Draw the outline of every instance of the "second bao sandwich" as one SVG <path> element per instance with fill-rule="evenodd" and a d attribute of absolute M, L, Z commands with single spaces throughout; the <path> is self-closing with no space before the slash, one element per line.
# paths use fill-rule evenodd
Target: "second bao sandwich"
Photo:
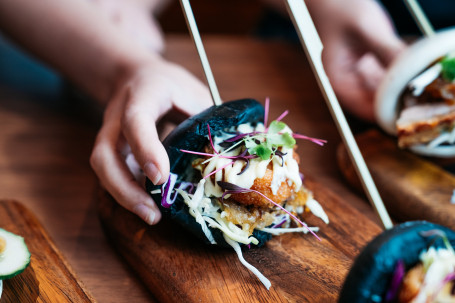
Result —
<path fill-rule="evenodd" d="M 455 46 L 455 30 L 446 30 L 431 37 L 425 38 L 412 45 L 397 58 L 388 71 L 377 92 L 375 107 L 376 116 L 379 124 L 385 131 L 398 137 L 398 145 L 402 148 L 408 148 L 417 153 L 428 156 L 447 157 L 455 157 L 455 60 L 454 56 Z"/>

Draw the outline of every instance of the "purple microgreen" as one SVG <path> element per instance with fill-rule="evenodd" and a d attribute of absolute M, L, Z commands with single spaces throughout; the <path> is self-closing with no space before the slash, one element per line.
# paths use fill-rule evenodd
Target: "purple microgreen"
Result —
<path fill-rule="evenodd" d="M 385 302 L 392 302 L 396 299 L 399 292 L 400 287 L 405 274 L 405 265 L 403 261 L 404 260 L 399 260 L 396 265 L 389 288 L 386 294 L 385 298 Z"/>
<path fill-rule="evenodd" d="M 430 237 L 434 236 L 442 238 L 446 237 L 446 234 L 442 231 L 438 229 L 431 229 L 433 230 L 429 230 L 420 232 L 420 235 L 424 237 Z"/>
<path fill-rule="evenodd" d="M 249 135 L 249 133 L 241 133 L 239 134 L 238 134 L 232 137 L 225 140 L 223 141 L 226 142 L 236 142 L 244 138 L 244 137 Z"/>
<path fill-rule="evenodd" d="M 244 167 L 237 175 L 240 175 L 244 173 L 248 168 L 250 163 L 248 158 L 240 158 L 246 162 L 246 163 Z"/>
<path fill-rule="evenodd" d="M 264 132 L 254 131 L 253 132 L 247 133 L 240 133 L 235 136 L 232 137 L 225 140 L 223 141 L 226 142 L 236 142 L 243 138 L 248 136 L 250 137 L 254 136 L 258 134 L 262 134 Z"/>
<path fill-rule="evenodd" d="M 222 181 L 218 181 L 217 184 L 225 191 L 222 195 L 221 199 L 223 200 L 226 195 L 231 194 L 244 193 L 253 192 L 261 196 L 279 208 L 292 217 L 295 221 L 299 223 L 309 231 L 320 241 L 322 240 L 303 222 L 297 218 L 297 217 L 287 210 L 282 206 L 272 200 L 260 192 L 255 190 L 243 188 L 231 183 Z"/>
<path fill-rule="evenodd" d="M 180 149 L 181 152 L 198 155 L 210 157 L 218 157 L 228 159 L 241 159 L 246 158 L 250 159 L 258 157 L 255 155 L 246 155 L 230 156 L 226 156 L 219 154 L 213 154 L 198 152 Z"/>
<path fill-rule="evenodd" d="M 274 152 L 275 155 L 281 158 L 281 167 L 285 166 L 284 165 L 284 156 L 288 153 L 284 153 L 277 149 Z"/>
<path fill-rule="evenodd" d="M 246 189 L 236 185 L 232 183 L 222 181 L 218 181 L 217 183 L 223 190 L 232 191 L 238 191 L 239 193 L 242 192 L 250 191 L 250 189 Z"/>
<path fill-rule="evenodd" d="M 180 150 L 181 152 L 193 154 L 198 155 L 212 157 L 217 156 L 217 154 L 212 154 L 200 152 L 192 151 L 181 149 Z"/>
<path fill-rule="evenodd" d="M 283 112 L 275 121 L 279 121 L 278 122 L 282 120 L 284 117 L 288 115 L 289 111 L 287 110 Z"/>
<path fill-rule="evenodd" d="M 230 165 L 231 165 L 236 161 L 232 161 L 230 162 L 225 165 L 224 165 L 221 167 L 213 171 L 209 174 L 203 177 L 203 179 L 205 179 L 223 169 Z"/>
<path fill-rule="evenodd" d="M 212 140 L 212 138 L 209 124 L 207 122 L 208 134 L 209 140 L 212 148 L 216 154 L 219 154 L 216 150 Z"/>
<path fill-rule="evenodd" d="M 308 140 L 312 142 L 321 146 L 323 146 L 326 142 L 327 144 L 327 140 L 319 139 L 310 137 L 296 133 L 293 133 L 292 136 L 296 139 L 301 139 Z"/>
<path fill-rule="evenodd" d="M 213 158 L 218 157 L 232 159 L 237 159 L 238 156 L 225 156 L 224 154 L 228 152 L 236 147 L 242 143 L 244 142 L 242 141 L 236 143 L 227 149 L 221 152 L 220 154 L 212 156 L 211 158 L 207 159 L 200 164 L 204 164 L 211 161 Z M 244 156 L 249 158 L 251 157 L 252 158 L 254 157 L 248 156 Z"/>
<path fill-rule="evenodd" d="M 219 143 L 219 146 L 225 149 L 229 148 L 235 144 L 237 142 L 233 141 L 235 142 L 222 141 L 224 142 Z"/>
<path fill-rule="evenodd" d="M 267 125 L 268 121 L 269 107 L 270 103 L 270 99 L 268 96 L 265 100 L 265 104 L 264 121 L 264 126 L 267 131 L 268 126 Z"/>

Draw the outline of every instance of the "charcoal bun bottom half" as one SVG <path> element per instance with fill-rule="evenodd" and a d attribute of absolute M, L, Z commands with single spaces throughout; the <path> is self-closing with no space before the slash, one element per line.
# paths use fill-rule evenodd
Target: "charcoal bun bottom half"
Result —
<path fill-rule="evenodd" d="M 191 154 L 180 152 L 181 149 L 193 151 L 200 151 L 209 144 L 207 123 L 209 124 L 212 137 L 227 129 L 246 123 L 253 123 L 263 122 L 264 116 L 264 108 L 258 101 L 251 99 L 242 99 L 224 103 L 218 106 L 213 106 L 204 111 L 199 114 L 189 118 L 176 127 L 165 139 L 163 143 L 169 157 L 170 165 L 170 171 L 178 175 L 178 181 L 191 181 L 197 183 L 201 178 L 200 173 L 195 171 L 192 166 L 192 161 L 198 157 Z M 189 210 L 182 197 L 178 194 L 176 200 L 170 208 L 166 208 L 161 205 L 161 194 L 150 194 L 159 207 L 164 217 L 169 218 L 204 242 L 210 244 L 202 230 L 200 224 L 196 222 L 194 217 L 189 214 Z M 214 228 L 210 228 L 213 236 L 217 244 L 224 247 L 231 247 L 225 241 L 221 231 Z M 253 236 L 257 238 L 259 242 L 258 246 L 261 246 L 271 238 L 270 234 L 255 230 Z M 148 179 L 146 179 L 146 189 L 148 193 L 156 189 L 161 188 L 161 186 L 156 186 Z"/>
<path fill-rule="evenodd" d="M 384 298 L 389 287 L 398 261 L 403 260 L 407 271 L 419 262 L 420 253 L 430 247 L 445 247 L 442 239 L 433 237 L 425 237 L 420 233 L 431 230 L 439 230 L 444 232 L 447 236 L 452 246 L 455 246 L 455 232 L 443 226 L 423 221 L 413 221 L 397 225 L 391 229 L 385 231 L 372 240 L 363 250 L 356 259 L 351 269 L 346 278 L 339 297 L 339 303 L 384 302 Z"/>

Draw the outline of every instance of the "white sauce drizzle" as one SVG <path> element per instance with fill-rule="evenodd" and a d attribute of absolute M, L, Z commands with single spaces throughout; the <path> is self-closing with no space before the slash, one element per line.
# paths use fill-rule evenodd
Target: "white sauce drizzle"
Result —
<path fill-rule="evenodd" d="M 261 160 L 260 158 L 250 159 L 249 167 L 243 173 L 239 175 L 245 165 L 245 161 L 241 160 L 236 160 L 231 166 L 232 159 L 228 159 L 219 157 L 212 157 L 202 173 L 203 176 L 207 176 L 214 171 L 220 169 L 219 171 L 214 174 L 214 180 L 209 179 L 205 186 L 205 192 L 207 196 L 221 197 L 224 191 L 217 184 L 218 181 L 225 181 L 239 186 L 245 188 L 251 188 L 256 179 L 264 177 L 269 163 L 272 162 L 273 168 L 273 176 L 271 184 L 271 188 L 274 195 L 276 195 L 282 183 L 286 181 L 291 185 L 294 184 L 294 190 L 298 190 L 303 185 L 299 173 L 299 169 L 297 161 L 293 157 L 293 148 L 282 148 L 283 158 L 275 155 L 268 161 Z M 233 134 L 224 133 L 214 138 L 214 145 L 216 150 L 226 156 L 236 156 L 240 154 L 240 148 L 235 149 L 224 153 L 224 148 L 218 145 Z M 264 125 L 260 122 L 255 128 L 249 123 L 238 125 L 237 131 L 243 133 L 259 132 L 264 131 Z M 287 126 L 282 132 L 286 132 L 292 134 L 292 130 Z"/>
<path fill-rule="evenodd" d="M 329 219 L 327 215 L 320 204 L 314 199 L 309 199 L 306 204 L 305 204 L 314 215 L 318 217 L 327 224 L 329 224 Z"/>

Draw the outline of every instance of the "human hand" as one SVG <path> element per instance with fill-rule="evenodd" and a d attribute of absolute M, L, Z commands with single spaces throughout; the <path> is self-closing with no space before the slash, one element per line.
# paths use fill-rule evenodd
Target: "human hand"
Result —
<path fill-rule="evenodd" d="M 156 123 L 162 116 L 171 110 L 175 110 L 190 115 L 196 114 L 211 105 L 211 98 L 208 90 L 201 82 L 181 67 L 157 57 L 151 62 L 142 63 L 139 67 L 133 69 L 118 86 L 105 111 L 103 124 L 98 134 L 93 150 L 90 161 L 103 186 L 107 189 L 117 202 L 140 217 L 149 224 L 156 224 L 162 217 L 157 206 L 143 188 L 144 184 L 138 184 L 125 162 L 125 158 L 132 153 L 147 177 L 155 184 L 162 184 L 167 180 L 169 173 L 169 162 L 167 154 L 159 139 Z"/>
<path fill-rule="evenodd" d="M 323 55 L 323 61 L 326 72 L 337 95 L 346 110 L 357 116 L 366 120 L 374 121 L 374 108 L 373 103 L 375 92 L 385 73 L 387 67 L 396 56 L 405 48 L 405 44 L 398 38 L 388 17 L 378 3 L 372 0 L 316 0 L 308 2 L 308 6 L 316 25 L 324 46 Z"/>
<path fill-rule="evenodd" d="M 98 11 L 119 29 L 129 36 L 134 39 L 147 49 L 151 51 L 160 52 L 164 49 L 164 43 L 162 37 L 161 29 L 156 19 L 152 17 L 155 11 L 159 9 L 166 1 L 160 0 L 118 0 L 114 1 L 110 0 L 88 0 L 94 4 Z"/>

